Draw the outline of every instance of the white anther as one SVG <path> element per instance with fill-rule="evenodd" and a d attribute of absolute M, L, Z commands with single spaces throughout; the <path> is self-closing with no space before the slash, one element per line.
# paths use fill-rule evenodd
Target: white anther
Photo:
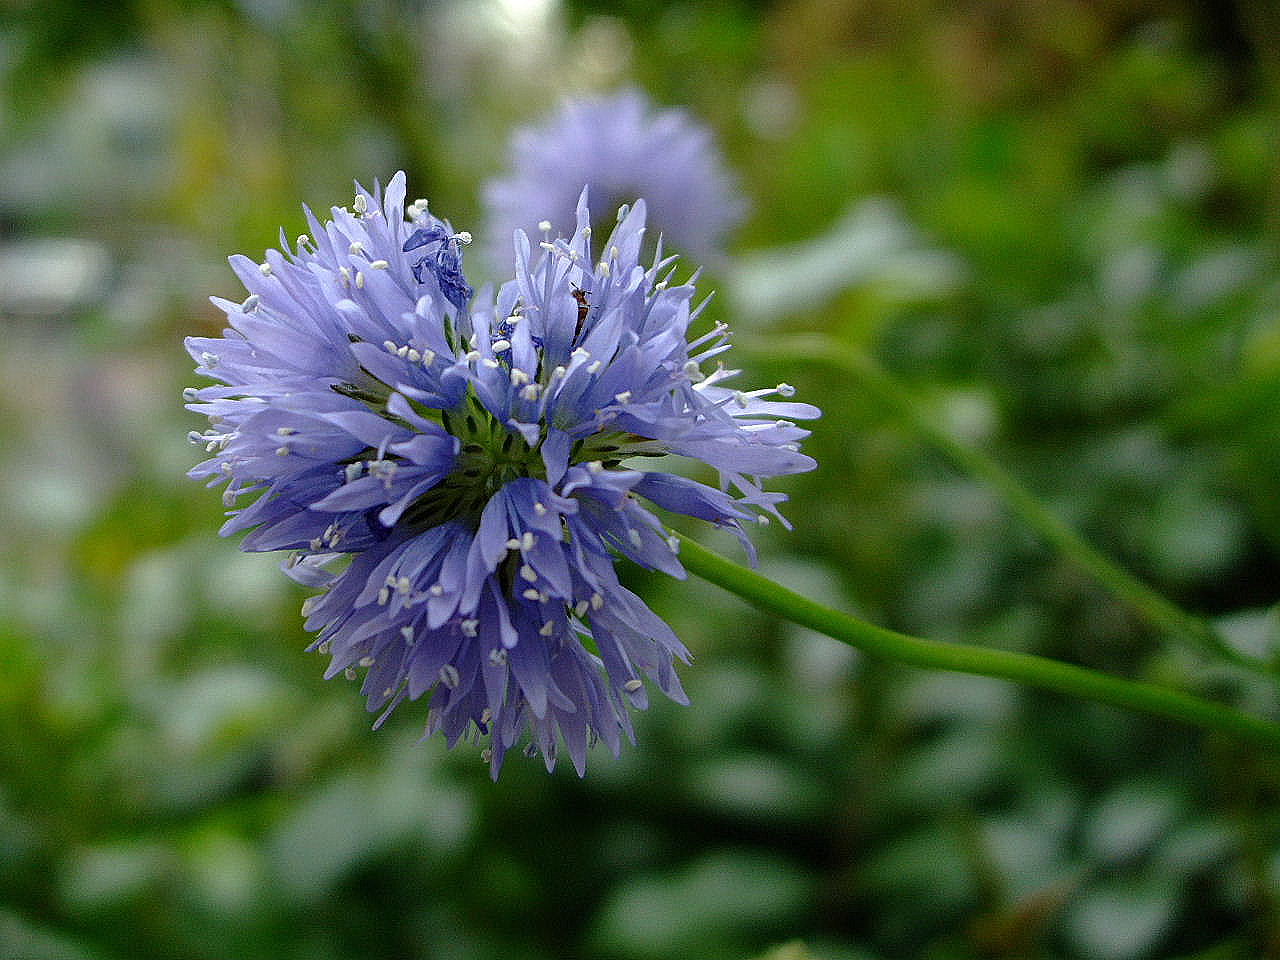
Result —
<path fill-rule="evenodd" d="M 251 312 L 257 309 L 261 300 L 260 295 L 256 294 L 252 294 L 244 300 L 241 306 L 242 311 L 246 312 Z"/>
<path fill-rule="evenodd" d="M 355 284 L 358 289 L 363 289 L 365 285 L 365 278 L 362 271 L 357 271 L 355 275 Z"/>
<path fill-rule="evenodd" d="M 539 516 L 543 516 L 547 514 L 548 511 L 546 506 L 540 502 L 534 502 L 534 508 L 535 514 Z"/>
<path fill-rule="evenodd" d="M 540 392 L 540 385 L 534 383 L 526 386 L 521 389 L 519 396 L 523 399 L 530 402 L 534 402 L 538 399 Z"/>
<path fill-rule="evenodd" d="M 588 237 L 591 235 L 592 231 L 590 226 L 585 226 L 582 231 L 583 237 Z"/>
<path fill-rule="evenodd" d="M 358 666 L 366 669 L 374 665 L 375 659 L 371 656 L 364 656 L 358 662 Z"/>
<path fill-rule="evenodd" d="M 546 621 L 540 629 L 539 634 L 544 637 L 549 637 L 554 633 L 556 625 L 553 621 Z"/>
<path fill-rule="evenodd" d="M 520 386 L 528 383 L 532 380 L 529 375 L 523 371 L 517 368 L 513 368 L 510 372 L 510 378 L 512 386 Z"/>
<path fill-rule="evenodd" d="M 506 541 L 506 549 L 512 551 L 520 549 L 521 545 L 519 539 L 511 538 Z"/>
<path fill-rule="evenodd" d="M 211 368 L 216 367 L 219 362 L 219 358 L 216 354 L 206 351 L 201 353 L 200 359 L 203 366 Z"/>
<path fill-rule="evenodd" d="M 588 471 L 593 474 L 600 474 L 604 469 L 604 464 L 600 461 L 588 461 L 586 464 Z"/>
<path fill-rule="evenodd" d="M 362 242 L 358 241 L 353 241 L 349 247 L 349 255 L 358 256 L 364 252 L 364 247 Z"/>
<path fill-rule="evenodd" d="M 769 525 L 771 519 L 766 515 L 760 514 L 762 515 L 757 515 L 756 520 L 757 524 L 764 526 Z"/>
<path fill-rule="evenodd" d="M 538 230 L 544 233 L 549 233 L 552 228 L 552 223 L 548 220 L 543 219 L 538 224 Z"/>
<path fill-rule="evenodd" d="M 521 594 L 523 598 L 534 601 L 538 601 L 540 598 L 540 594 L 538 590 L 530 588 L 524 590 Z"/>
<path fill-rule="evenodd" d="M 388 339 L 383 342 L 384 349 L 393 354 L 397 352 L 398 348 L 394 342 Z"/>
<path fill-rule="evenodd" d="M 421 362 L 422 356 L 420 352 L 413 348 L 409 348 L 406 352 L 405 357 L 409 362 L 416 363 Z"/>
<path fill-rule="evenodd" d="M 566 367 L 558 365 L 552 370 L 551 379 L 553 381 L 563 378 L 567 372 Z"/>
<path fill-rule="evenodd" d="M 344 678 L 349 681 L 355 681 L 358 677 L 357 671 L 352 667 L 348 666 L 343 670 Z"/>
<path fill-rule="evenodd" d="M 310 243 L 310 237 L 306 234 L 301 234 L 296 239 L 296 246 L 300 249 Z"/>
<path fill-rule="evenodd" d="M 588 601 L 583 600 L 574 605 L 573 611 L 576 616 L 580 618 L 585 615 L 589 607 Z"/>
<path fill-rule="evenodd" d="M 607 261 L 601 260 L 596 267 L 603 277 L 608 278 L 610 275 L 610 267 Z"/>
<path fill-rule="evenodd" d="M 233 475 L 234 469 L 230 463 L 225 461 L 221 463 L 220 468 L 221 472 L 228 476 Z"/>
<path fill-rule="evenodd" d="M 346 465 L 344 472 L 345 481 L 349 483 L 360 477 L 363 471 L 363 464 L 360 460 Z"/>
<path fill-rule="evenodd" d="M 590 359 L 590 353 L 582 347 L 576 347 L 571 354 L 571 359 L 584 361 Z"/>
<path fill-rule="evenodd" d="M 396 350 L 396 355 L 402 358 L 407 358 L 409 347 L 406 345 L 400 345 Z"/>
<path fill-rule="evenodd" d="M 321 550 L 323 546 L 323 542 L 321 538 L 314 538 L 309 542 L 308 547 L 311 552 L 317 552 Z M 312 597 L 307 600 L 319 599 L 319 597 Z M 308 611 L 304 609 L 303 613 L 306 615 Z M 304 601 L 304 607 L 306 604 Z"/>
<path fill-rule="evenodd" d="M 450 689 L 455 689 L 460 683 L 460 676 L 459 672 L 455 666 L 451 664 L 444 664 L 439 671 L 439 678 L 441 683 L 446 687 Z"/>
<path fill-rule="evenodd" d="M 429 209 L 429 201 L 425 198 L 418 198 L 414 200 L 413 205 L 418 206 L 424 213 Z"/>
<path fill-rule="evenodd" d="M 614 396 L 614 399 L 620 404 L 624 404 L 629 403 L 633 395 L 631 391 L 622 391 Z"/>
<path fill-rule="evenodd" d="M 331 650 L 331 643 L 329 640 L 325 640 L 318 645 L 317 652 L 323 655 L 328 655 Z M 310 611 L 303 610 L 304 616 Z"/>
<path fill-rule="evenodd" d="M 428 594 L 433 597 L 442 597 L 445 591 L 443 585 L 439 583 L 435 583 L 428 588 Z"/>
<path fill-rule="evenodd" d="M 523 579 L 530 583 L 536 583 L 538 578 L 536 571 L 532 567 L 527 564 L 523 564 L 520 569 L 520 574 Z"/>
<path fill-rule="evenodd" d="M 402 638 L 406 644 L 412 645 L 414 641 L 414 632 L 412 626 L 406 625 L 401 628 L 400 631 Z"/>
<path fill-rule="evenodd" d="M 467 231 L 461 231 L 450 238 L 460 241 L 463 245 L 468 245 L 472 242 L 473 238 L 471 233 Z"/>
<path fill-rule="evenodd" d="M 506 650 L 499 648 L 490 649 L 489 656 L 489 660 L 496 665 L 501 666 L 507 664 L 508 655 Z"/>
<path fill-rule="evenodd" d="M 353 208 L 357 216 L 362 216 L 368 212 L 368 200 L 366 196 L 362 194 L 358 194 L 354 197 L 353 204 Z"/>
<path fill-rule="evenodd" d="M 385 587 L 380 588 L 377 598 L 378 605 L 385 605 L 389 602 L 390 596 L 390 592 L 389 588 L 384 586 Z"/>
<path fill-rule="evenodd" d="M 224 506 L 231 507 L 235 505 L 238 494 L 239 491 L 229 487 L 222 493 L 222 501 Z"/>
<path fill-rule="evenodd" d="M 289 447 L 283 445 L 275 449 L 276 455 L 281 456 L 288 456 L 291 452 Z"/>
<path fill-rule="evenodd" d="M 540 247 L 548 252 L 556 253 L 557 249 L 554 244 L 544 240 L 539 243 Z"/>
<path fill-rule="evenodd" d="M 369 268 L 376 270 L 384 270 L 388 269 L 389 265 L 388 261 L 384 259 L 377 259 L 369 263 Z"/>
<path fill-rule="evenodd" d="M 668 284 L 666 280 L 655 283 L 654 288 L 655 292 L 660 292 L 666 290 Z"/>
<path fill-rule="evenodd" d="M 787 383 L 783 382 L 778 384 L 776 388 L 776 392 L 783 397 L 791 397 L 795 395 L 796 391 L 795 387 Z"/>
<path fill-rule="evenodd" d="M 520 549 L 527 551 L 533 548 L 536 542 L 536 538 L 532 531 L 526 531 L 522 536 L 519 546 Z"/>
<path fill-rule="evenodd" d="M 597 592 L 592 594 L 590 601 L 591 608 L 594 610 L 600 610 L 604 605 L 604 597 L 599 593 Z"/>
<path fill-rule="evenodd" d="M 436 353 L 431 350 L 427 350 L 422 353 L 422 363 L 426 366 L 432 365 L 436 357 Z"/>
<path fill-rule="evenodd" d="M 264 276 L 272 276 L 272 268 L 269 262 L 264 262 L 259 265 L 259 271 Z"/>
<path fill-rule="evenodd" d="M 643 683 L 640 679 L 634 678 L 627 681 L 623 685 L 623 687 L 627 692 L 635 692 L 641 689 L 643 685 Z"/>
<path fill-rule="evenodd" d="M 674 555 L 679 552 L 680 542 L 678 538 L 673 535 L 667 538 L 666 543 Z"/>
<path fill-rule="evenodd" d="M 700 368 L 697 362 L 693 360 L 689 360 L 684 364 L 683 371 L 685 375 L 691 379 L 702 379 L 702 374 Z"/>
<path fill-rule="evenodd" d="M 496 358 L 490 357 L 486 357 L 481 360 L 484 366 L 491 369 L 496 369 L 500 366 L 500 362 Z"/>
<path fill-rule="evenodd" d="M 468 637 L 475 637 L 477 634 L 477 630 L 479 622 L 477 619 L 463 619 L 460 623 L 461 632 Z"/>
<path fill-rule="evenodd" d="M 511 345 L 510 341 L 506 339 L 500 339 L 493 342 L 492 348 L 495 353 L 501 353 L 510 349 Z"/>
<path fill-rule="evenodd" d="M 469 351 L 465 354 L 465 359 L 469 362 L 475 362 L 481 360 L 481 355 L 479 351 L 474 349 Z"/>
<path fill-rule="evenodd" d="M 286 426 L 282 426 L 276 429 L 277 436 L 290 436 L 296 434 L 297 430 L 294 428 Z"/>
<path fill-rule="evenodd" d="M 350 269 L 345 266 L 339 266 L 339 272 L 343 279 L 344 284 L 350 285 L 352 276 Z"/>
<path fill-rule="evenodd" d="M 595 374 L 602 368 L 602 361 L 598 360 L 594 360 L 585 368 L 589 374 Z"/>
<path fill-rule="evenodd" d="M 412 586 L 410 579 L 406 576 L 400 576 L 396 582 L 396 591 L 403 596 L 407 596 L 411 592 Z"/>
<path fill-rule="evenodd" d="M 748 406 L 750 399 L 743 391 L 735 391 L 733 395 L 735 400 L 739 407 L 744 408 Z"/>
<path fill-rule="evenodd" d="M 644 544 L 639 530 L 635 528 L 628 528 L 628 537 L 632 544 L 638 548 Z"/>

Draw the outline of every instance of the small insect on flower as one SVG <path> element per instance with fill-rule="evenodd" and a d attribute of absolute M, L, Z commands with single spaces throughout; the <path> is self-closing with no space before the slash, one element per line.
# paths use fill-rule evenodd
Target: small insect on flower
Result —
<path fill-rule="evenodd" d="M 307 210 L 310 242 L 267 252 L 264 264 L 237 255 L 230 263 L 250 296 L 241 302 L 214 299 L 230 323 L 222 338 L 188 338 L 187 350 L 214 385 L 183 391 L 189 409 L 209 417 L 211 430 L 190 436 L 211 455 L 190 474 L 222 489 L 230 513 L 222 534 L 245 532 L 245 551 L 287 551 L 286 573 L 317 592 L 302 607 L 315 650 L 331 658 L 326 675 L 355 677 L 379 726 L 402 701 L 428 698 L 427 733 L 442 732 L 448 744 L 486 738 L 485 757 L 495 778 L 509 750 L 521 743 L 552 769 L 562 746 L 582 775 L 589 745 L 599 738 L 617 755 L 623 738 L 634 740 L 630 711 L 648 706 L 646 681 L 676 701 L 687 702 L 673 664 L 690 656 L 672 630 L 617 578 L 619 557 L 683 578 L 676 542 L 653 508 L 703 519 L 736 532 L 749 552 L 747 521 L 774 516 L 785 495 L 763 491 L 762 479 L 812 469 L 794 420 L 818 416 L 816 408 L 789 400 L 789 386 L 738 392 L 720 385 L 736 373 L 719 364 L 705 377 L 702 366 L 729 349 L 725 324 L 689 337 L 702 311 L 691 284 L 671 284 L 674 261 L 659 252 L 648 267 L 638 263 L 646 219 L 643 200 L 631 207 L 608 239 L 609 267 L 592 260 L 587 195 L 580 197 L 573 238 L 534 247 L 523 233 L 516 236 L 515 275 L 495 292 L 475 294 L 463 271 L 462 250 L 471 238 L 427 212 L 425 200 L 405 206 L 405 178 L 397 173 L 384 190 L 358 191 L 353 211 L 337 206 L 323 223 Z M 718 486 L 635 464 L 669 453 L 701 461 L 720 474 Z"/>
<path fill-rule="evenodd" d="M 575 329 L 575 339 L 581 336 L 582 330 L 590 311 L 590 307 L 587 292 L 576 286 L 571 287 L 572 294 L 577 304 L 577 317 Z"/>

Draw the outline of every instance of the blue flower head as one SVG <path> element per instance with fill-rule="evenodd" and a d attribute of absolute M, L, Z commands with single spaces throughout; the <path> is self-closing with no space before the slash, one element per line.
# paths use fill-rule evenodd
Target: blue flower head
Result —
<path fill-rule="evenodd" d="M 689 654 L 671 630 L 616 575 L 617 557 L 682 578 L 677 543 L 652 508 L 695 516 L 732 530 L 747 544 L 745 522 L 776 517 L 782 495 L 763 491 L 761 479 L 815 466 L 796 446 L 807 433 L 792 421 L 817 416 L 815 407 L 788 401 L 789 386 L 742 392 L 721 385 L 735 373 L 712 361 L 729 348 L 723 324 L 688 339 L 699 314 L 692 283 L 672 283 L 672 257 L 638 264 L 645 223 L 644 202 L 624 211 L 598 259 L 593 253 L 587 196 L 580 197 L 572 239 L 537 244 L 517 235 L 514 279 L 473 297 L 462 271 L 461 247 L 469 238 L 427 212 L 424 200 L 405 206 L 405 177 L 398 173 L 384 190 L 358 191 L 353 209 L 337 208 L 323 225 L 307 210 L 311 236 L 268 252 L 262 264 L 237 255 L 230 263 L 250 295 L 240 303 L 214 299 L 230 322 L 222 337 L 186 340 L 199 372 L 219 383 L 184 393 L 190 409 L 208 416 L 212 428 L 191 438 L 213 455 L 190 473 L 223 488 L 229 515 L 222 534 L 246 531 L 244 550 L 291 552 L 285 569 L 296 581 L 321 590 L 303 606 L 314 649 L 331 657 L 327 675 L 360 678 L 369 709 L 385 717 L 403 700 L 430 696 L 427 732 L 442 731 L 449 744 L 482 737 L 495 778 L 509 749 L 524 741 L 552 767 L 562 744 L 581 775 L 590 743 L 601 738 L 616 755 L 623 736 L 633 739 L 629 708 L 647 706 L 646 680 L 677 701 L 686 702 L 673 665 Z M 718 488 L 663 470 L 666 453 L 702 461 L 720 473 Z"/>
<path fill-rule="evenodd" d="M 590 218 L 595 225 L 612 222 L 612 213 L 638 196 L 645 199 L 651 224 L 676 249 L 705 261 L 719 255 L 728 232 L 741 221 L 746 207 L 708 129 L 681 108 L 656 109 L 641 91 L 632 89 L 607 97 L 565 101 L 557 112 L 543 123 L 516 130 L 510 145 L 510 173 L 485 186 L 487 254 L 494 265 L 510 264 L 511 238 L 517 228 L 537 237 L 540 222 L 547 221 L 553 232 L 570 233 L 576 221 L 577 200 L 585 184 L 589 189 Z"/>

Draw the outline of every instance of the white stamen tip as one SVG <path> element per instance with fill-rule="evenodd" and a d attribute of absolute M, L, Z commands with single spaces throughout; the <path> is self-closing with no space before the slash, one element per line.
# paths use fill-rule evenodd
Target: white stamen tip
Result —
<path fill-rule="evenodd" d="M 552 621 L 546 621 L 540 629 L 539 634 L 545 637 L 549 637 L 555 632 L 555 623 Z"/>
<path fill-rule="evenodd" d="M 544 233 L 548 233 L 552 230 L 552 225 L 550 221 L 544 219 L 538 223 L 538 230 Z"/>
<path fill-rule="evenodd" d="M 363 194 L 358 194 L 354 197 L 353 204 L 353 209 L 357 215 L 362 216 L 368 211 L 368 198 Z"/>
<path fill-rule="evenodd" d="M 544 504 L 540 502 L 535 502 L 534 507 L 535 514 L 539 516 L 543 516 L 547 514 L 548 510 Z"/>
<path fill-rule="evenodd" d="M 460 683 L 460 676 L 459 672 L 455 666 L 451 664 L 445 664 L 440 668 L 439 675 L 440 682 L 447 688 L 452 689 L 457 688 Z"/>
<path fill-rule="evenodd" d="M 476 637 L 479 620 L 475 619 L 463 619 L 460 624 L 460 629 L 465 636 L 472 637 Z"/>
<path fill-rule="evenodd" d="M 627 681 L 623 685 L 623 687 L 627 692 L 635 692 L 641 689 L 643 685 L 643 683 L 640 679 L 634 678 Z"/>
<path fill-rule="evenodd" d="M 350 243 L 349 250 L 349 255 L 358 255 L 364 252 L 363 242 L 357 241 Z"/>
<path fill-rule="evenodd" d="M 791 397 L 795 395 L 796 391 L 795 387 L 787 383 L 784 382 L 777 385 L 776 390 L 778 394 L 784 397 Z"/>
<path fill-rule="evenodd" d="M 593 610 L 600 610 L 604 605 L 604 598 L 599 592 L 593 593 L 590 599 L 590 603 Z"/>
<path fill-rule="evenodd" d="M 385 270 L 389 268 L 389 264 L 387 260 L 383 259 L 377 259 L 369 263 L 369 269 L 380 270 Z"/>
<path fill-rule="evenodd" d="M 538 576 L 535 570 L 527 564 L 521 565 L 520 572 L 522 578 L 531 583 L 536 583 Z"/>
<path fill-rule="evenodd" d="M 259 265 L 259 271 L 264 276 L 272 276 L 272 268 L 270 263 L 265 262 Z"/>

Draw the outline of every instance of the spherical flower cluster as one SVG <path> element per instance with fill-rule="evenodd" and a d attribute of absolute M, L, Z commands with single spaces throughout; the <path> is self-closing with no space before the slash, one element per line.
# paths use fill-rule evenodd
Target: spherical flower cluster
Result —
<path fill-rule="evenodd" d="M 442 731 L 448 741 L 487 739 L 486 755 L 495 778 L 508 750 L 524 740 L 552 768 L 561 742 L 581 775 L 590 743 L 600 738 L 616 755 L 623 735 L 633 739 L 629 708 L 647 706 L 646 679 L 674 700 L 686 702 L 673 663 L 689 654 L 668 626 L 618 580 L 616 557 L 682 577 L 677 542 L 651 507 L 702 518 L 745 537 L 744 523 L 776 516 L 782 495 L 761 489 L 762 478 L 812 469 L 796 443 L 806 435 L 792 420 L 817 416 L 812 406 L 770 398 L 792 394 L 789 386 L 742 392 L 720 385 L 734 373 L 710 362 L 728 348 L 723 324 L 688 340 L 698 316 L 692 283 L 671 283 L 672 257 L 638 264 L 645 223 L 644 203 L 623 211 L 598 260 L 593 254 L 586 196 L 578 204 L 574 235 L 535 246 L 517 236 L 514 277 L 496 290 L 473 294 L 462 270 L 462 247 L 470 238 L 427 212 L 425 200 L 405 205 L 405 177 L 398 173 L 384 190 L 358 191 L 352 209 L 337 208 L 323 225 L 307 210 L 311 233 L 256 262 L 237 255 L 230 263 L 250 295 L 240 303 L 214 299 L 230 322 L 222 337 L 186 340 L 199 372 L 220 384 L 185 391 L 189 408 L 209 417 L 211 429 L 190 437 L 213 455 L 190 473 L 219 486 L 230 512 L 223 535 L 245 530 L 244 550 L 292 552 L 284 566 L 297 581 L 323 590 L 304 604 L 307 628 L 318 632 L 313 648 L 331 657 L 327 675 L 363 676 L 362 691 L 380 723 L 401 701 L 431 695 L 426 733 Z M 702 461 L 719 471 L 719 489 L 665 470 L 667 453 Z"/>
<path fill-rule="evenodd" d="M 485 188 L 487 252 L 496 265 L 510 260 L 510 239 L 517 228 L 532 236 L 544 220 L 555 230 L 568 231 L 575 222 L 576 201 L 584 184 L 589 188 L 589 207 L 593 224 L 609 223 L 619 205 L 643 196 L 652 221 L 672 247 L 707 262 L 721 252 L 725 237 L 742 219 L 746 207 L 708 129 L 681 108 L 656 109 L 639 90 L 627 90 L 611 96 L 566 101 L 555 114 L 541 124 L 519 128 L 511 138 L 509 175 L 490 182 Z"/>

